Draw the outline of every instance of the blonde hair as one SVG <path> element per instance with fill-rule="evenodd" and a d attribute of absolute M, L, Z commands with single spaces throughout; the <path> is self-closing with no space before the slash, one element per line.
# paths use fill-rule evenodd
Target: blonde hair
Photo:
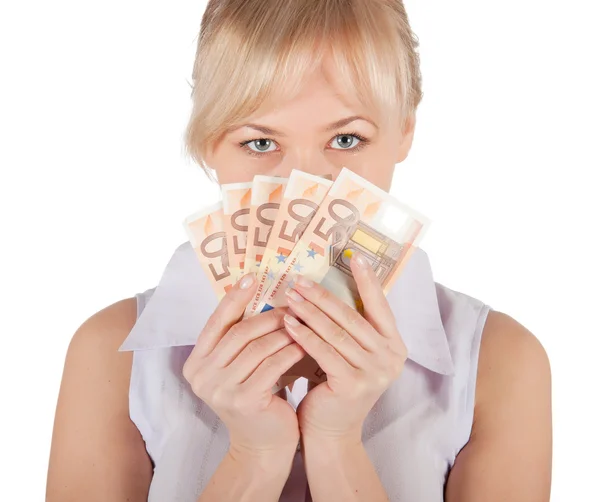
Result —
<path fill-rule="evenodd" d="M 193 105 L 184 140 L 185 154 L 208 172 L 204 159 L 206 153 L 226 132 L 228 128 L 253 114 L 269 100 L 281 95 L 291 99 L 299 89 L 304 76 L 319 68 L 326 56 L 331 55 L 338 77 L 345 90 L 355 91 L 364 105 L 372 109 L 384 111 L 382 120 L 399 121 L 402 126 L 414 115 L 422 97 L 418 40 L 411 30 L 402 0 L 209 0 L 202 19 L 193 71 L 192 101 Z"/>

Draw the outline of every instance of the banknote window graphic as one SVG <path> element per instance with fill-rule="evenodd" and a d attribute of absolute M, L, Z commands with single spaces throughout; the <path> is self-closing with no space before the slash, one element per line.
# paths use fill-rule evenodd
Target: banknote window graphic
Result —
<path fill-rule="evenodd" d="M 335 256 L 333 266 L 352 277 L 350 266 L 350 261 L 353 255 L 357 252 L 361 253 L 369 262 L 380 282 L 384 283 L 389 275 L 393 273 L 395 267 L 399 262 L 403 246 L 388 237 L 362 221 L 357 223 L 351 236 L 344 246 L 343 250 Z"/>

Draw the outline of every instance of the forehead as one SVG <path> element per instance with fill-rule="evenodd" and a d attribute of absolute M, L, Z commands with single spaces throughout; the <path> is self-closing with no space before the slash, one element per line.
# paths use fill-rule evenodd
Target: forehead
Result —
<path fill-rule="evenodd" d="M 302 76 L 295 82 L 288 82 L 287 86 L 276 90 L 269 95 L 249 118 L 269 117 L 275 119 L 293 115 L 298 116 L 305 116 L 315 122 L 328 122 L 351 115 L 364 115 L 376 122 L 376 110 L 361 100 L 359 94 L 354 86 L 343 81 L 337 74 L 329 61 L 324 61 L 320 67 L 313 71 Z"/>

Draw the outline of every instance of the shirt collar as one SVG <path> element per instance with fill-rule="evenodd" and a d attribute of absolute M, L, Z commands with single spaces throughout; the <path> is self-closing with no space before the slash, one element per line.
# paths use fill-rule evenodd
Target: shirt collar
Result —
<path fill-rule="evenodd" d="M 186 241 L 176 249 L 151 297 L 119 351 L 130 351 L 195 345 L 199 334 L 218 302 L 190 243 Z M 427 253 L 418 247 L 412 254 L 399 277 L 387 297 L 396 318 L 397 326 L 407 348 L 409 359 L 429 370 L 442 375 L 454 375 L 454 367 L 438 304 L 436 287 Z"/>

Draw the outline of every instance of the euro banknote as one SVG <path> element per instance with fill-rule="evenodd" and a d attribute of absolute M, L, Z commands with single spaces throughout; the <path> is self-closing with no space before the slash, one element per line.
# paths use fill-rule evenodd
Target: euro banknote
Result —
<path fill-rule="evenodd" d="M 233 277 L 234 282 L 240 279 L 243 274 L 244 268 L 244 264 L 251 198 L 251 194 L 252 182 L 244 183 L 225 184 L 221 186 L 222 199 L 223 203 L 224 227 L 226 234 L 230 273 Z"/>
<path fill-rule="evenodd" d="M 226 235 L 223 223 L 224 218 L 222 200 L 185 218 L 183 222 L 183 226 L 191 244 L 219 302 L 234 284 L 233 277 L 229 270 L 229 260 L 227 250 Z M 310 373 L 314 365 L 308 364 L 309 369 L 305 369 L 307 363 L 301 361 L 287 371 L 272 389 L 272 393 L 277 393 L 294 382 L 300 377 Z"/>
<path fill-rule="evenodd" d="M 286 178 L 257 175 L 253 178 L 246 248 L 244 263 L 244 274 L 252 272 L 258 272 L 271 231 L 274 224 L 288 179 Z"/>
<path fill-rule="evenodd" d="M 431 223 L 425 216 L 397 200 L 386 192 L 344 167 L 304 232 L 285 261 L 285 265 L 263 296 L 255 311 L 259 312 L 286 305 L 285 289 L 293 286 L 295 274 L 302 274 L 312 280 L 321 284 L 353 308 L 361 310 L 362 304 L 350 268 L 350 259 L 355 252 L 360 252 L 369 262 L 381 284 L 385 294 L 387 294 Z"/>
<path fill-rule="evenodd" d="M 224 227 L 223 203 L 219 202 L 208 207 L 185 218 L 183 224 L 189 240 L 214 291 L 219 301 L 235 283 L 233 276 L 229 270 L 229 260 L 227 249 L 226 233 Z M 272 389 L 272 393 L 278 392 L 286 386 L 290 385 L 300 377 L 306 377 L 310 382 L 319 383 L 324 380 L 324 374 L 314 360 L 308 356 L 285 372 Z M 280 177 L 279 182 L 285 182 L 288 180 Z"/>
<path fill-rule="evenodd" d="M 185 218 L 183 224 L 189 240 L 219 301 L 234 283 L 233 277 L 229 269 L 229 260 L 227 252 L 226 234 L 224 226 L 223 206 L 221 201 Z"/>
<path fill-rule="evenodd" d="M 278 213 L 272 228 L 257 274 L 258 288 L 255 296 L 246 310 L 245 316 L 250 316 L 255 314 L 264 294 L 283 272 L 287 258 L 309 224 L 333 182 L 325 178 L 313 175 L 297 170 L 292 170 L 285 189 Z"/>
<path fill-rule="evenodd" d="M 317 176 L 294 170 L 281 191 L 267 189 L 253 198 L 252 186 L 260 187 L 261 183 L 223 185 L 223 207 L 213 206 L 186 218 L 186 231 L 219 299 L 245 272 L 258 270 L 258 292 L 245 312 L 245 316 L 256 314 L 287 303 L 284 293 L 288 286 L 293 286 L 296 274 L 302 274 L 320 283 L 353 308 L 362 310 L 362 303 L 350 270 L 350 258 L 358 251 L 369 261 L 387 294 L 430 225 L 427 218 L 347 169 L 343 169 L 335 183 Z M 274 392 L 303 376 L 314 384 L 326 381 L 326 376 L 313 358 L 307 356 L 284 374 L 274 388 Z M 260 205 L 274 203 L 282 191 L 283 196 L 278 211 L 272 206 L 263 208 L 268 215 L 260 228 L 257 215 Z M 257 249 L 251 241 L 255 232 L 261 242 Z M 262 260 L 259 253 L 266 239 Z"/>

